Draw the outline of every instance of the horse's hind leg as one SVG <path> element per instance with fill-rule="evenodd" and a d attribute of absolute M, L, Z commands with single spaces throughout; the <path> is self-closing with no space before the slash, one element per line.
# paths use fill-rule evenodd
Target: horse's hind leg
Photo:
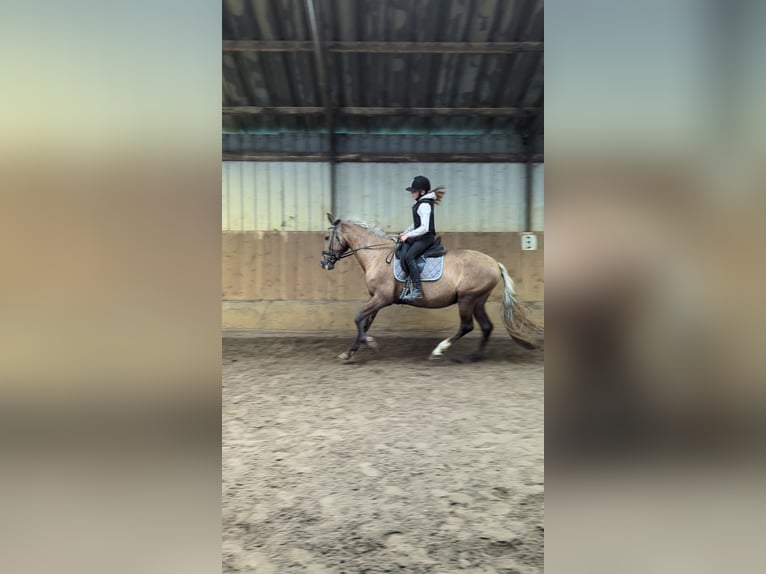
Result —
<path fill-rule="evenodd" d="M 482 337 L 478 349 L 471 357 L 472 360 L 480 360 L 483 356 L 491 333 L 493 329 L 493 325 L 486 312 L 485 306 L 485 302 L 478 303 L 474 310 L 474 316 L 479 324 L 482 332 Z"/>
<path fill-rule="evenodd" d="M 429 358 L 434 359 L 441 358 L 444 352 L 455 342 L 466 334 L 473 330 L 473 320 L 474 300 L 464 300 L 458 300 L 460 320 L 460 327 L 455 335 L 441 342 L 432 352 Z"/>

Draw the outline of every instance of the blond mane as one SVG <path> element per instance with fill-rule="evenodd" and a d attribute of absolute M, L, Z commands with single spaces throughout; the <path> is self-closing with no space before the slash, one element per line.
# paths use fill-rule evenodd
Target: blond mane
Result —
<path fill-rule="evenodd" d="M 377 225 L 368 223 L 364 221 L 355 219 L 345 219 L 344 221 L 348 223 L 353 224 L 362 228 L 370 232 L 379 237 L 387 239 L 395 239 L 398 235 L 388 233 L 381 228 Z"/>

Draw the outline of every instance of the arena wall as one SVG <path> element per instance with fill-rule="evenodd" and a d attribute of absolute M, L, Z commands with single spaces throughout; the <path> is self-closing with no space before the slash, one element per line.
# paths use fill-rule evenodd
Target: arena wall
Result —
<path fill-rule="evenodd" d="M 354 258 L 343 259 L 331 272 L 319 267 L 326 231 L 224 231 L 222 241 L 222 328 L 227 331 L 252 330 L 267 333 L 310 332 L 354 332 L 353 319 L 363 302 L 369 298 L 362 270 Z M 479 250 L 505 264 L 514 280 L 519 299 L 533 304 L 535 319 L 542 322 L 544 295 L 544 233 L 538 233 L 538 250 L 522 252 L 519 232 L 446 232 L 441 234 L 443 243 L 448 249 L 463 248 Z M 426 310 L 397 305 L 381 310 L 373 328 L 380 331 L 417 331 L 430 332 L 455 329 L 457 325 L 457 310 L 454 306 L 446 309 Z M 503 288 L 499 287 L 492 294 L 488 308 L 492 320 L 500 329 L 500 303 Z"/>

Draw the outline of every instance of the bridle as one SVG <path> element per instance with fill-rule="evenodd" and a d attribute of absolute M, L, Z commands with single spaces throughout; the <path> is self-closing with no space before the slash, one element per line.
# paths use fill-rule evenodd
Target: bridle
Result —
<path fill-rule="evenodd" d="M 341 255 L 337 255 L 333 249 L 333 246 L 336 241 L 340 242 L 337 236 L 337 223 L 331 227 L 331 235 L 327 249 L 322 251 L 323 258 L 321 264 L 322 267 L 326 269 L 332 269 L 337 261 L 352 254 L 353 252 L 344 251 Z"/>
<path fill-rule="evenodd" d="M 341 259 L 354 255 L 358 251 L 377 248 L 381 247 L 390 246 L 390 243 L 383 243 L 363 246 L 358 248 L 350 249 L 347 245 L 345 250 L 339 255 L 333 251 L 333 246 L 336 241 L 340 244 L 340 240 L 337 235 L 337 229 L 338 221 L 331 228 L 331 235 L 329 240 L 327 249 L 322 251 L 323 258 L 321 264 L 322 268 L 330 270 L 334 268 L 334 264 Z M 396 241 L 392 239 L 390 241 Z"/>

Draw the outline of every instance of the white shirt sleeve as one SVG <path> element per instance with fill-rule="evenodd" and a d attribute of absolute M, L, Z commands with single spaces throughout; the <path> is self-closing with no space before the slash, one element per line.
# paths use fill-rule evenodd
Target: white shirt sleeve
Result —
<path fill-rule="evenodd" d="M 431 210 L 432 209 L 430 204 L 424 201 L 418 208 L 417 212 L 420 218 L 421 225 L 409 233 L 409 237 L 418 237 L 427 233 L 429 229 L 429 225 Z"/>

